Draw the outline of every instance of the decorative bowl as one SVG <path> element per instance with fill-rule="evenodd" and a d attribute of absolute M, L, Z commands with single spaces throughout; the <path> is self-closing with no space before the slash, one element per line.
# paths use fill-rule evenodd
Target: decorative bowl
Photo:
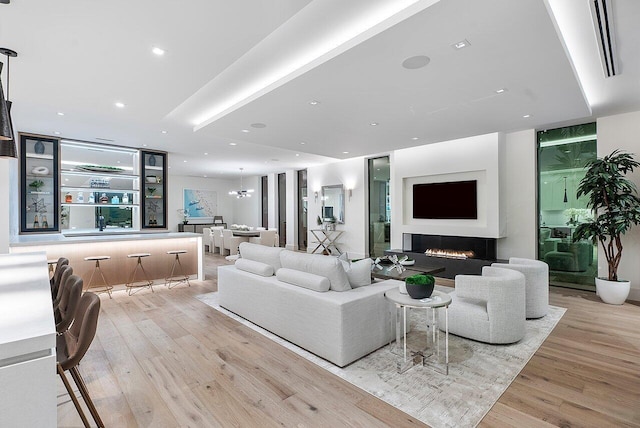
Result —
<path fill-rule="evenodd" d="M 435 284 L 435 280 L 433 276 L 429 275 L 418 274 L 409 277 L 405 279 L 405 281 L 407 292 L 411 298 L 416 299 L 421 299 L 430 297 L 433 292 Z"/>

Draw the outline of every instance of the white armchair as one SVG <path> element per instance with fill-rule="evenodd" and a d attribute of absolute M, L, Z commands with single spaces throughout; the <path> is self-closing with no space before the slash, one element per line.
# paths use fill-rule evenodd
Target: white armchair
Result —
<path fill-rule="evenodd" d="M 482 271 L 482 276 L 472 275 L 456 275 L 455 280 L 455 291 L 451 293 L 452 301 L 449 307 L 449 330 L 452 334 L 483 342 L 494 344 L 505 344 L 517 342 L 525 336 L 525 278 L 523 274 L 514 270 L 485 266 Z M 440 309 L 440 329 L 444 331 L 444 309 Z"/>
<path fill-rule="evenodd" d="M 256 244 L 274 247 L 276 242 L 276 230 L 260 230 L 260 237 L 251 237 L 249 242 Z"/>
<path fill-rule="evenodd" d="M 224 251 L 223 246 L 223 237 L 222 232 L 224 228 L 216 226 L 211 228 L 212 242 L 213 240 L 212 246 L 210 246 L 210 250 L 212 253 L 219 252 L 222 256 Z"/>
<path fill-rule="evenodd" d="M 548 313 L 549 294 L 549 269 L 547 263 L 537 260 L 511 257 L 508 264 L 500 263 L 493 263 L 492 266 L 500 268 L 511 269 L 521 272 L 525 277 L 526 315 L 526 319 L 540 318 L 544 316 Z"/>
<path fill-rule="evenodd" d="M 229 229 L 225 229 L 222 231 L 223 235 L 223 249 L 228 250 L 230 255 L 236 255 L 239 253 L 238 249 L 241 242 L 248 242 L 248 237 L 241 237 L 233 236 L 233 231 Z"/>

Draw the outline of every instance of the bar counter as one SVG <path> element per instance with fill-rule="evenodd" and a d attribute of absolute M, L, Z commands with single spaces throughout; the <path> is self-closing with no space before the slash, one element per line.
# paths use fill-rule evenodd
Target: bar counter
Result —
<path fill-rule="evenodd" d="M 186 254 L 180 254 L 180 260 L 187 274 L 193 279 L 204 280 L 202 244 L 202 236 L 194 233 L 141 233 L 117 234 L 97 234 L 89 235 L 67 236 L 60 234 L 20 235 L 10 243 L 10 253 L 22 253 L 38 251 L 45 251 L 48 259 L 68 258 L 75 274 L 83 278 L 86 290 L 96 262 L 83 260 L 89 256 L 110 256 L 112 259 L 100 261 L 100 265 L 108 282 L 113 286 L 128 282 L 137 262 L 137 258 L 128 258 L 127 254 L 142 253 L 151 253 L 150 257 L 143 258 L 142 262 L 145 269 L 155 284 L 161 284 L 169 273 L 175 256 L 166 253 L 171 250 L 187 250 Z M 135 279 L 140 278 L 139 271 Z"/>

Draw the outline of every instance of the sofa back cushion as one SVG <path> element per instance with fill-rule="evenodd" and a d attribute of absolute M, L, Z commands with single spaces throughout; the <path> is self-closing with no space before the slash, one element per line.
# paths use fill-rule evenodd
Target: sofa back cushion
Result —
<path fill-rule="evenodd" d="M 285 249 L 277 247 L 272 247 L 246 242 L 242 242 L 239 247 L 241 256 L 244 259 L 251 260 L 270 265 L 273 268 L 274 272 L 281 268 L 280 253 Z"/>
<path fill-rule="evenodd" d="M 330 282 L 328 278 L 310 273 L 286 268 L 281 268 L 276 272 L 276 276 L 280 281 L 312 290 L 320 292 L 326 292 L 330 290 Z"/>
<path fill-rule="evenodd" d="M 236 268 L 241 270 L 259 275 L 265 277 L 269 277 L 274 275 L 274 270 L 272 266 L 268 264 L 248 259 L 240 258 L 235 263 Z"/>
<path fill-rule="evenodd" d="M 335 291 L 345 291 L 351 289 L 346 273 L 340 261 L 335 257 L 302 253 L 285 250 L 280 253 L 281 267 L 300 271 L 310 273 L 328 278 L 331 284 L 330 288 Z"/>

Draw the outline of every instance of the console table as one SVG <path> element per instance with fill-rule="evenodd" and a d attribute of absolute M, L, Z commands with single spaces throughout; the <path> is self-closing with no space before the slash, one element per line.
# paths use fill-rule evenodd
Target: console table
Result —
<path fill-rule="evenodd" d="M 311 229 L 310 231 L 317 240 L 312 243 L 317 243 L 317 245 L 311 253 L 316 253 L 320 249 L 320 253 L 328 252 L 329 254 L 332 252 L 331 247 L 333 247 L 338 254 L 342 254 L 341 250 L 337 247 L 336 242 L 345 231 L 337 230 Z"/>
<path fill-rule="evenodd" d="M 219 226 L 217 227 L 223 226 L 226 230 L 227 226 L 226 223 L 208 223 L 195 224 L 186 223 L 188 224 L 180 223 L 178 226 L 178 232 L 187 232 L 198 233 L 203 234 L 203 228 L 209 228 Z"/>

